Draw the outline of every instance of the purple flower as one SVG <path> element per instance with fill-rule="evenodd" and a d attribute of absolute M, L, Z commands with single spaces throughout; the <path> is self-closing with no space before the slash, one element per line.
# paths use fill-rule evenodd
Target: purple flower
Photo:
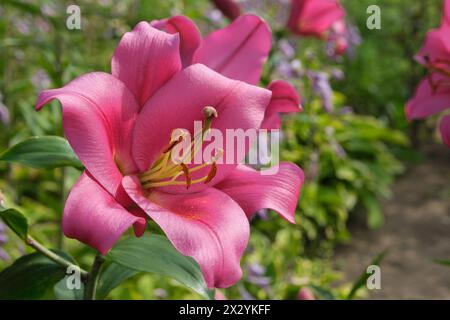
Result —
<path fill-rule="evenodd" d="M 257 216 L 262 220 L 268 220 L 269 216 L 268 214 L 268 210 L 266 209 L 262 209 L 256 212 L 256 216 Z"/>
<path fill-rule="evenodd" d="M 45 70 L 42 69 L 38 69 L 32 77 L 31 81 L 36 90 L 40 92 L 41 91 L 49 88 L 51 84 L 51 80 L 49 76 Z"/>
<path fill-rule="evenodd" d="M 313 91 L 318 94 L 322 101 L 323 106 L 325 111 L 329 113 L 334 110 L 332 98 L 333 98 L 333 92 L 329 82 L 329 76 L 326 72 L 321 72 L 309 71 L 308 76 L 313 83 Z"/>
<path fill-rule="evenodd" d="M 293 58 L 295 55 L 295 48 L 288 40 L 284 39 L 283 39 L 279 41 L 278 46 L 281 52 L 288 58 Z"/>
<path fill-rule="evenodd" d="M 223 15 L 221 11 L 217 9 L 214 9 L 207 12 L 206 15 L 209 20 L 214 23 L 218 23 L 222 21 L 223 17 Z"/>
<path fill-rule="evenodd" d="M 308 172 L 307 176 L 310 181 L 312 181 L 316 179 L 319 173 L 319 167 L 320 167 L 319 163 L 320 157 L 318 151 L 313 151 L 311 154 L 309 164 Z"/>
<path fill-rule="evenodd" d="M 8 237 L 6 233 L 6 229 L 5 225 L 1 222 L 0 223 L 0 260 L 9 260 L 10 258 L 8 254 L 2 247 L 3 245 L 7 243 L 8 239 Z"/>
<path fill-rule="evenodd" d="M 12 23 L 19 33 L 23 35 L 29 35 L 31 32 L 32 28 L 30 22 L 32 19 L 29 17 L 21 18 L 23 17 L 11 17 Z"/>
<path fill-rule="evenodd" d="M 1 94 L 0 95 L 0 122 L 6 125 L 10 123 L 10 114 L 8 109 L 3 103 L 2 98 L 3 98 Z"/>
<path fill-rule="evenodd" d="M 345 77 L 345 76 L 344 72 L 340 69 L 336 68 L 332 68 L 334 69 L 331 71 L 331 75 L 334 79 L 339 81 L 344 79 Z"/>
<path fill-rule="evenodd" d="M 335 132 L 333 127 L 328 126 L 325 128 L 325 132 L 331 142 L 331 145 L 335 153 L 339 158 L 343 158 L 347 155 L 344 149 L 336 140 L 334 136 L 334 132 Z"/>
<path fill-rule="evenodd" d="M 277 70 L 280 76 L 286 80 L 287 80 L 300 77 L 302 73 L 302 66 L 300 61 L 296 59 L 291 61 L 286 60 L 282 60 L 278 63 Z"/>
<path fill-rule="evenodd" d="M 257 263 L 254 263 L 249 266 L 249 271 L 251 275 L 257 276 L 261 276 L 265 274 L 266 270 L 263 266 Z"/>
<path fill-rule="evenodd" d="M 161 288 L 157 288 L 153 291 L 155 295 L 158 299 L 163 299 L 167 298 L 168 294 L 166 290 Z"/>
<path fill-rule="evenodd" d="M 0 248 L 0 260 L 6 261 L 10 260 L 10 257 L 8 253 L 1 247 Z"/>
<path fill-rule="evenodd" d="M 248 268 L 249 273 L 247 279 L 249 282 L 261 287 L 262 288 L 266 290 L 270 289 L 269 288 L 269 286 L 272 282 L 272 278 L 265 276 L 266 270 L 263 266 L 257 263 L 252 263 Z"/>
<path fill-rule="evenodd" d="M 240 285 L 238 285 L 238 290 L 243 301 L 244 300 L 256 300 L 256 298 L 250 294 L 244 286 Z"/>
<path fill-rule="evenodd" d="M 8 241 L 8 237 L 6 233 L 6 227 L 4 223 L 0 221 L 0 260 L 2 260 L 6 261 L 10 259 L 10 257 L 8 253 L 2 248 L 4 244 L 6 244 Z M 3 208 L 4 206 L 4 198 L 2 193 L 0 191 L 0 208 Z"/>
<path fill-rule="evenodd" d="M 355 25 L 349 24 L 347 26 L 347 47 L 346 52 L 349 58 L 353 58 L 355 54 L 356 50 L 357 47 L 361 44 L 362 40 L 358 29 Z"/>
<path fill-rule="evenodd" d="M 45 16 L 53 17 L 56 16 L 57 12 L 56 6 L 53 4 L 43 4 L 40 9 L 41 9 L 42 14 Z"/>
<path fill-rule="evenodd" d="M 352 107 L 350 106 L 346 106 L 342 107 L 339 111 L 339 114 L 343 115 L 352 114 L 354 112 Z"/>

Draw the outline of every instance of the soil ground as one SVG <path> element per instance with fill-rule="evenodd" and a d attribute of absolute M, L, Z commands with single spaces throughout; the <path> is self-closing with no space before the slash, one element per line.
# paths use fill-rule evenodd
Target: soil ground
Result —
<path fill-rule="evenodd" d="M 432 259 L 450 259 L 450 150 L 442 146 L 434 146 L 425 150 L 425 159 L 422 163 L 407 170 L 406 174 L 399 179 L 393 189 L 393 195 L 391 199 L 383 203 L 383 209 L 385 216 L 385 223 L 379 230 L 370 230 L 358 224 L 351 226 L 351 231 L 353 235 L 351 243 L 337 248 L 335 258 L 336 264 L 343 273 L 345 280 L 353 282 L 370 263 L 375 256 L 385 249 L 390 250 L 381 265 L 381 289 L 369 291 L 368 299 L 450 299 L 450 267 L 437 264 Z"/>

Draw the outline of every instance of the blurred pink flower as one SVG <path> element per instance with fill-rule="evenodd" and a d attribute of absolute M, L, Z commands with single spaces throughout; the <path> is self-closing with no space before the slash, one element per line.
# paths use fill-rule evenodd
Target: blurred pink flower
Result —
<path fill-rule="evenodd" d="M 429 73 L 426 77 L 419 85 L 413 98 L 408 101 L 405 107 L 405 112 L 408 119 L 422 119 L 450 108 L 450 0 L 444 0 L 443 14 L 441 26 L 437 29 L 430 31 L 427 36 L 424 44 L 415 58 L 428 69 Z M 450 139 L 449 116 L 446 116 L 441 119 L 440 129 L 442 137 L 444 143 L 450 147 Z"/>
<path fill-rule="evenodd" d="M 151 24 L 168 31 L 163 32 L 142 21 L 134 29 L 123 36 L 112 58 L 112 73 L 94 72 L 80 76 L 62 88 L 42 91 L 38 98 L 36 110 L 56 98 L 62 103 L 64 134 L 86 169 L 68 197 L 63 214 L 63 229 L 66 236 L 80 240 L 105 254 L 128 228 L 133 226 L 137 237 L 144 233 L 148 217 L 159 225 L 173 244 L 182 254 L 193 257 L 199 264 L 209 287 L 228 287 L 241 278 L 240 259 L 247 244 L 249 235 L 248 218 L 261 208 L 271 208 L 292 223 L 303 176 L 301 169 L 290 163 L 280 163 L 276 175 L 262 175 L 250 167 L 234 164 L 205 163 L 191 167 L 176 164 L 169 160 L 173 147 L 186 138 L 181 130 L 176 138 L 172 135 L 178 127 L 193 132 L 194 122 L 198 120 L 223 132 L 228 129 L 259 129 L 268 110 L 280 108 L 276 92 L 256 87 L 267 52 L 267 25 L 255 16 L 242 16 L 233 24 L 202 39 L 192 21 L 184 17 L 176 17 Z"/>
<path fill-rule="evenodd" d="M 227 298 L 222 291 L 218 290 L 215 291 L 215 295 L 214 299 L 217 300 L 228 300 Z"/>
<path fill-rule="evenodd" d="M 343 19 L 345 15 L 345 11 L 340 5 L 338 0 L 292 0 L 291 5 L 291 12 L 287 26 L 293 31 L 293 32 L 303 36 L 313 36 L 322 38 L 326 32 L 330 30 L 334 23 Z"/>
<path fill-rule="evenodd" d="M 231 20 L 235 20 L 237 18 L 241 15 L 241 9 L 239 5 L 233 0 L 211 0 L 218 9 L 227 17 Z"/>
<path fill-rule="evenodd" d="M 313 293 L 312 293 L 310 289 L 306 288 L 301 288 L 298 293 L 297 298 L 297 300 L 316 300 Z"/>
<path fill-rule="evenodd" d="M 332 44 L 333 50 L 332 55 L 342 55 L 345 51 L 348 44 L 347 33 L 347 29 L 345 21 L 345 12 L 338 0 L 292 0 L 291 5 L 291 13 L 287 25 L 290 30 L 295 33 L 302 36 L 308 36 L 317 37 L 322 39 L 326 39 L 329 44 Z"/>

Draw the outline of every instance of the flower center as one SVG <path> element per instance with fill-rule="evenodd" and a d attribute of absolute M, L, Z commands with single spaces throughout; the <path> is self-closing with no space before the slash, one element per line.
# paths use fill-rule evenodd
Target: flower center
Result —
<path fill-rule="evenodd" d="M 191 163 L 197 153 L 201 152 L 202 146 L 206 135 L 211 128 L 212 120 L 218 116 L 216 109 L 210 106 L 206 106 L 202 111 L 204 117 L 202 131 L 192 138 L 187 149 L 185 149 L 181 157 L 174 161 L 173 151 L 176 146 L 181 143 L 185 143 L 190 135 L 188 131 L 184 129 L 175 129 L 172 133 L 170 141 L 162 153 L 153 163 L 147 171 L 139 175 L 140 181 L 145 191 L 156 187 L 173 186 L 185 186 L 188 190 L 191 185 L 210 182 L 215 176 L 217 172 L 217 167 L 216 162 L 223 156 L 223 149 L 216 150 L 214 157 L 208 162 L 189 168 L 186 163 Z M 206 167 L 210 167 L 208 174 L 193 180 L 191 174 Z"/>

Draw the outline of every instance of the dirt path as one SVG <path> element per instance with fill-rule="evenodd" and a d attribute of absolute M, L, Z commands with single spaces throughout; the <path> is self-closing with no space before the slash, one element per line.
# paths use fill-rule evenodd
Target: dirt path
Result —
<path fill-rule="evenodd" d="M 385 223 L 381 229 L 374 231 L 370 231 L 360 227 L 352 228 L 353 238 L 350 245 L 337 248 L 335 260 L 347 280 L 354 281 L 375 256 L 386 248 L 390 250 L 381 266 L 382 290 L 371 290 L 369 299 L 450 299 L 450 268 L 433 263 L 432 258 L 443 258 L 450 259 L 450 150 L 434 147 L 426 152 L 426 160 L 421 164 L 410 169 L 395 185 L 393 197 L 384 203 Z"/>

